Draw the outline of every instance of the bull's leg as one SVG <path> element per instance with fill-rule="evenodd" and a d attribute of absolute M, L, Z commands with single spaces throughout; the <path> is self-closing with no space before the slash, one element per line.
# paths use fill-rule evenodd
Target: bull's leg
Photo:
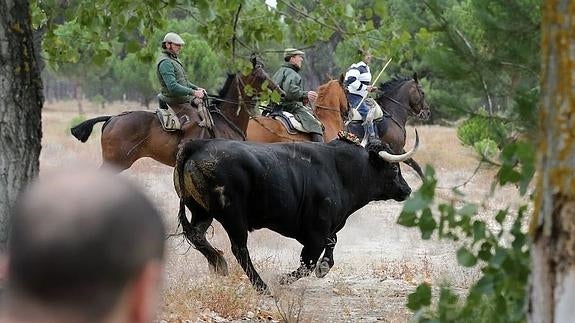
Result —
<path fill-rule="evenodd" d="M 322 237 L 309 242 L 303 247 L 300 258 L 300 266 L 294 271 L 280 278 L 280 284 L 288 284 L 293 282 L 301 278 L 309 275 L 313 271 L 315 267 L 319 257 L 324 248 L 324 241 Z"/>
<path fill-rule="evenodd" d="M 253 286 L 260 292 L 265 293 L 269 293 L 269 289 L 265 283 L 261 278 L 255 269 L 251 260 L 247 246 L 247 238 L 248 234 L 247 231 L 237 227 L 235 227 L 231 230 L 226 230 L 230 239 L 232 252 L 240 265 L 250 280 Z"/>
<path fill-rule="evenodd" d="M 322 278 L 326 276 L 334 264 L 333 252 L 337 242 L 337 238 L 336 234 L 334 234 L 327 238 L 325 244 L 325 250 L 323 256 L 318 263 L 317 267 L 315 269 L 315 273 L 318 278 Z"/>
<path fill-rule="evenodd" d="M 189 230 L 184 227 L 184 231 L 186 236 L 198 251 L 199 251 L 205 256 L 208 261 L 211 271 L 221 275 L 228 275 L 228 268 L 227 263 L 220 250 L 213 247 L 206 239 L 206 232 L 213 220 L 213 218 L 207 215 L 203 209 L 199 208 L 194 208 L 192 215 L 192 221 L 191 219 Z"/>

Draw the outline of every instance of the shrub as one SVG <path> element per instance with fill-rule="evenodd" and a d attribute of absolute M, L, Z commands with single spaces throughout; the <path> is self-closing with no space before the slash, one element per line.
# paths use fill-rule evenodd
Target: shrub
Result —
<path fill-rule="evenodd" d="M 87 118 L 83 115 L 78 115 L 76 116 L 70 120 L 69 125 L 66 130 L 67 133 L 71 130 L 69 129 L 85 121 L 86 119 Z"/>
<path fill-rule="evenodd" d="M 498 145 L 495 141 L 491 139 L 485 138 L 475 142 L 473 146 L 477 153 L 483 156 L 491 159 L 492 158 L 498 155 L 499 151 Z"/>
<path fill-rule="evenodd" d="M 464 145 L 473 146 L 477 142 L 479 142 L 485 139 L 489 139 L 493 141 L 497 144 L 502 142 L 506 136 L 507 131 L 503 122 L 497 119 L 481 116 L 474 116 L 466 121 L 458 127 L 457 132 L 458 137 Z"/>

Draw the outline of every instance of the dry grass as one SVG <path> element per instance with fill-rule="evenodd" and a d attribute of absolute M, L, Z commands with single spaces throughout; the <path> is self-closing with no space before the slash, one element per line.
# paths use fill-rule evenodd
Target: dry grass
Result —
<path fill-rule="evenodd" d="M 276 285 L 277 276 L 297 268 L 301 246 L 296 242 L 269 231 L 262 230 L 252 233 L 248 242 L 252 259 L 262 278 L 271 286 L 274 297 L 261 296 L 252 289 L 247 278 L 231 254 L 227 236 L 217 221 L 208 232 L 209 241 L 224 252 L 231 272 L 227 278 L 209 274 L 206 258 L 178 238 L 168 240 L 166 272 L 158 320 L 169 322 L 225 322 L 245 320 L 255 321 L 346 322 L 406 322 L 411 314 L 405 307 L 407 295 L 421 282 L 444 283 L 460 288 L 463 293 L 477 276 L 477 270 L 464 269 L 457 265 L 455 258 L 456 246 L 448 242 L 432 240 L 422 242 L 418 230 L 405 228 L 395 224 L 403 204 L 395 202 L 374 202 L 357 211 L 338 234 L 338 244 L 335 250 L 335 265 L 325 278 L 319 279 L 313 275 L 288 286 Z M 513 188 L 500 189 L 494 196 L 490 196 L 490 185 L 496 171 L 484 166 L 472 177 L 478 161 L 472 150 L 460 145 L 454 128 L 434 126 L 417 126 L 422 143 L 414 158 L 422 165 L 429 164 L 435 168 L 440 188 L 438 195 L 444 202 L 454 198 L 449 188 L 467 182 L 461 189 L 471 199 L 485 206 L 480 215 L 488 221 L 490 227 L 497 227 L 490 218 L 495 209 L 520 201 Z M 69 123 L 78 113 L 74 102 L 48 103 L 43 112 L 43 148 L 41 156 L 41 171 L 64 166 L 75 161 L 98 168 L 101 161 L 99 140 L 100 126 L 95 127 L 92 137 L 83 145 L 69 134 Z M 178 203 L 172 184 L 171 169 L 151 160 L 141 160 L 121 175 L 129 177 L 144 187 L 148 195 L 157 202 L 169 231 L 176 232 Z M 109 105 L 104 112 L 99 107 L 85 103 L 86 117 L 118 113 L 125 110 L 144 109 L 132 103 Z M 410 168 L 402 166 L 403 174 L 415 190 L 421 182 Z M 414 133 L 409 126 L 407 148 L 411 147 Z"/>

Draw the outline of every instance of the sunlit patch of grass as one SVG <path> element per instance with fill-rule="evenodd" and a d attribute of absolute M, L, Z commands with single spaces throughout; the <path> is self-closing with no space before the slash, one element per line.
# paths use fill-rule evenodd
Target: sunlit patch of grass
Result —
<path fill-rule="evenodd" d="M 204 278 L 192 281 L 183 281 L 179 283 L 172 283 L 167 286 L 163 294 L 163 305 L 159 317 L 163 319 L 170 320 L 174 319 L 181 320 L 193 319 L 202 315 L 202 313 L 212 313 L 226 319 L 240 319 L 248 316 L 248 312 L 255 313 L 258 311 L 258 305 L 261 301 L 262 296 L 257 293 L 241 269 L 236 266 L 231 266 L 231 270 L 229 276 L 218 276 L 214 274 L 209 275 Z"/>

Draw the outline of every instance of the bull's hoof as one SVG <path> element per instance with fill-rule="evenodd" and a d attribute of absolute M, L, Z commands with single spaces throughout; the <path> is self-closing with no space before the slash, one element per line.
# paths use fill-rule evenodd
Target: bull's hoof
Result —
<path fill-rule="evenodd" d="M 316 277 L 321 278 L 325 277 L 329 271 L 330 271 L 331 267 L 326 259 L 322 259 L 318 265 L 316 266 L 315 271 Z"/>
<path fill-rule="evenodd" d="M 272 296 L 272 294 L 270 290 L 266 284 L 262 282 L 255 285 L 254 286 L 257 292 L 261 295 L 268 296 Z"/>
<path fill-rule="evenodd" d="M 292 283 L 299 279 L 291 274 L 285 274 L 280 277 L 279 282 L 280 285 L 287 285 Z"/>

